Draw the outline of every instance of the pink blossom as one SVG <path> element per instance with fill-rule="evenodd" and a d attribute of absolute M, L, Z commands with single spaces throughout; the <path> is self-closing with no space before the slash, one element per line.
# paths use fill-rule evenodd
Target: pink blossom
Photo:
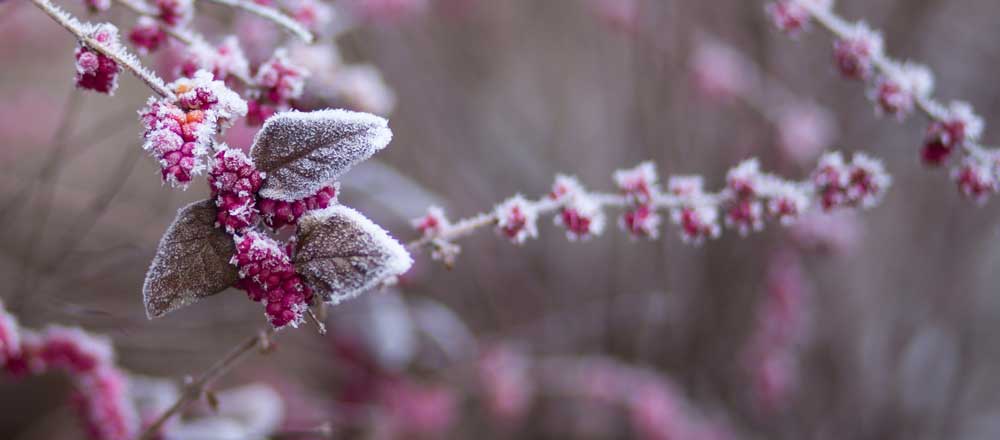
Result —
<path fill-rule="evenodd" d="M 154 4 L 159 11 L 159 18 L 168 25 L 178 27 L 182 27 L 191 21 L 194 13 L 194 5 L 192 0 L 155 0 Z"/>
<path fill-rule="evenodd" d="M 452 390 L 443 386 L 422 384 L 403 379 L 389 381 L 382 386 L 380 392 L 380 401 L 387 411 L 389 430 L 395 434 L 394 438 L 411 438 L 418 436 L 429 438 L 444 438 L 455 419 L 458 404 L 457 397 Z"/>
<path fill-rule="evenodd" d="M 964 159 L 960 165 L 953 170 L 952 175 L 959 187 L 961 193 L 981 205 L 985 203 L 988 197 L 1000 190 L 1000 181 L 998 181 L 996 174 L 995 163 L 975 156 L 971 156 Z"/>
<path fill-rule="evenodd" d="M 427 212 L 424 216 L 416 218 L 411 221 L 412 226 L 424 237 L 434 237 L 450 227 L 450 223 L 442 208 L 436 206 L 432 206 L 428 208 Z"/>
<path fill-rule="evenodd" d="M 522 418 L 531 405 L 535 390 L 535 385 L 530 374 L 530 359 L 523 353 L 512 347 L 506 346 L 498 346 L 488 350 L 480 357 L 478 367 L 478 377 L 485 396 L 487 406 L 493 415 L 507 422 L 511 422 Z"/>
<path fill-rule="evenodd" d="M 696 45 L 691 63 L 691 69 L 695 84 L 699 91 L 712 99 L 727 99 L 746 95 L 755 82 L 755 71 L 748 63 L 742 54 L 730 47 L 714 41 L 701 41 Z"/>

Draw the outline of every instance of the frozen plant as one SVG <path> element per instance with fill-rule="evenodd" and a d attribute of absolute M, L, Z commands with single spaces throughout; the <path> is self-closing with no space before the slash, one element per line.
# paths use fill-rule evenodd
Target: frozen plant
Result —
<path fill-rule="evenodd" d="M 716 192 L 705 191 L 701 176 L 670 176 L 666 191 L 661 190 L 659 177 L 653 162 L 644 162 L 633 168 L 614 171 L 613 179 L 618 189 L 617 193 L 588 192 L 576 178 L 559 174 L 548 196 L 533 200 L 517 195 L 501 203 L 490 212 L 455 221 L 448 220 L 441 208 L 435 206 L 412 223 L 422 236 L 406 245 L 412 250 L 426 247 L 432 250 L 432 257 L 451 265 L 460 249 L 454 241 L 483 227 L 493 226 L 501 236 L 518 245 L 538 236 L 537 218 L 555 213 L 554 223 L 566 229 L 568 238 L 574 240 L 598 235 L 604 230 L 605 208 L 623 209 L 618 222 L 621 229 L 634 238 L 654 239 L 658 237 L 661 220 L 660 210 L 666 210 L 684 242 L 698 244 L 721 235 L 721 223 L 743 235 L 763 229 L 766 220 L 773 219 L 784 225 L 792 225 L 814 205 L 819 205 L 825 212 L 840 208 L 871 208 L 879 202 L 891 184 L 891 178 L 879 161 L 861 153 L 856 153 L 848 164 L 838 151 L 823 156 L 809 178 L 802 181 L 793 181 L 761 171 L 757 159 L 743 161 L 728 172 L 725 187 Z"/>
<path fill-rule="evenodd" d="M 820 3 L 814 0 L 779 0 L 768 4 L 766 10 L 780 30 L 787 32 L 800 31 L 806 24 L 814 22 L 834 35 L 834 59 L 843 76 L 868 82 L 869 97 L 875 102 L 877 113 L 891 115 L 901 119 L 916 109 L 930 120 L 920 155 L 927 166 L 937 167 L 953 164 L 951 175 L 962 193 L 980 204 L 1000 189 L 1000 149 L 979 144 L 985 124 L 968 103 L 958 101 L 945 104 L 933 99 L 933 75 L 929 68 L 909 61 L 901 61 L 891 58 L 883 49 L 884 44 L 880 33 L 862 22 L 851 23 L 834 13 L 829 2 Z"/>

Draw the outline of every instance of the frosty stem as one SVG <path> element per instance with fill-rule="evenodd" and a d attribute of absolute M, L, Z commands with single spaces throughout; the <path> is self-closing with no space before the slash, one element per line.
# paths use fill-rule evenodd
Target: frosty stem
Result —
<path fill-rule="evenodd" d="M 428 246 L 438 246 L 469 235 L 481 228 L 494 225 L 499 221 L 497 212 L 479 214 L 456 222 L 436 234 L 422 237 L 406 244 L 406 248 L 412 252 Z M 717 193 L 707 193 L 696 199 L 678 197 L 673 195 L 661 194 L 653 198 L 651 206 L 656 209 L 670 209 L 693 205 L 709 205 L 720 206 L 733 198 L 733 194 L 727 188 Z M 600 208 L 611 207 L 623 208 L 629 205 L 626 199 L 623 195 L 603 193 L 591 193 L 590 195 L 598 204 Z M 544 197 L 530 203 L 539 216 L 554 213 L 566 205 L 566 200 L 557 201 Z M 810 192 L 813 192 L 810 184 L 803 183 L 810 186 Z"/>
<path fill-rule="evenodd" d="M 115 61 L 120 66 L 141 80 L 156 93 L 165 98 L 173 98 L 174 94 L 166 88 L 162 80 L 141 66 L 135 58 L 109 49 L 104 45 L 88 35 L 83 30 L 80 23 L 68 13 L 55 6 L 48 0 L 31 0 L 35 5 L 72 34 L 84 45 Z"/>
<path fill-rule="evenodd" d="M 202 373 L 198 378 L 186 385 L 178 400 L 154 421 L 143 433 L 139 440 L 152 440 L 161 430 L 165 423 L 185 409 L 191 403 L 201 398 L 210 384 L 215 380 L 224 375 L 256 349 L 264 350 L 268 348 L 275 331 L 271 328 L 244 341 L 234 348 L 223 358 L 218 361 Z"/>
<path fill-rule="evenodd" d="M 276 9 L 260 5 L 251 1 L 243 0 L 207 0 L 207 1 L 228 6 L 246 11 L 264 19 L 271 21 L 277 25 L 284 28 L 295 35 L 306 43 L 311 44 L 314 40 L 312 33 L 296 21 Z"/>
<path fill-rule="evenodd" d="M 810 1 L 793 0 L 800 6 L 806 10 L 819 25 L 837 38 L 849 38 L 851 26 L 846 20 L 830 10 L 817 5 Z M 947 122 L 946 115 L 942 112 L 943 106 L 931 97 L 917 94 L 914 98 L 918 108 L 925 116 L 934 121 Z M 895 77 L 899 75 L 897 63 L 883 53 L 873 53 L 872 58 L 872 65 L 880 72 L 888 76 Z M 962 144 L 969 155 L 976 156 L 986 155 L 987 150 L 995 148 L 978 144 L 975 139 L 969 138 Z"/>

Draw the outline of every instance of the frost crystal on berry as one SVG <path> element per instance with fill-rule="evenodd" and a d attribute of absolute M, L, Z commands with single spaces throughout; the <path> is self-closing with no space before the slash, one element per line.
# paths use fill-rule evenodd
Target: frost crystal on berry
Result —
<path fill-rule="evenodd" d="M 256 193 L 262 184 L 264 175 L 255 168 L 252 163 L 242 151 L 228 148 L 224 145 L 220 145 L 216 154 L 208 178 L 218 210 L 217 217 L 217 224 L 231 233 L 239 232 L 255 224 L 257 220 Z"/>
<path fill-rule="evenodd" d="M 64 370 L 75 375 L 88 373 L 100 367 L 112 365 L 113 361 L 113 350 L 109 339 L 94 336 L 77 328 L 70 328 L 55 326 L 49 326 L 42 334 L 42 346 L 39 356 L 47 368 Z"/>
<path fill-rule="evenodd" d="M 604 214 L 599 203 L 586 193 L 581 193 L 567 199 L 560 212 L 554 219 L 555 224 L 566 229 L 567 238 L 572 241 L 583 240 L 599 235 L 603 232 L 606 222 Z"/>
<path fill-rule="evenodd" d="M 848 199 L 852 205 L 859 205 L 864 208 L 870 208 L 876 205 L 882 198 L 891 183 L 891 178 L 885 170 L 883 165 L 880 161 L 862 153 L 856 153 L 853 157 L 849 176 L 849 180 L 846 192 Z"/>
<path fill-rule="evenodd" d="M 794 0 L 778 0 L 765 6 L 765 11 L 769 16 L 774 25 L 783 32 L 790 35 L 795 35 L 805 29 L 808 24 L 811 14 Z"/>
<path fill-rule="evenodd" d="M 430 206 L 425 215 L 411 220 L 411 225 L 424 237 L 435 237 L 451 226 L 442 208 L 437 206 Z"/>
<path fill-rule="evenodd" d="M 87 46 L 82 41 L 76 49 L 75 55 L 76 61 L 76 85 L 81 88 L 107 94 L 113 94 L 118 85 L 118 76 L 122 69 L 113 59 Z M 86 30 L 89 37 L 96 41 L 103 49 L 113 52 L 118 52 L 122 50 L 119 40 L 117 27 L 110 24 L 100 24 Z"/>
<path fill-rule="evenodd" d="M 728 190 L 734 194 L 734 198 L 726 209 L 725 222 L 727 226 L 737 229 L 741 235 L 745 235 L 752 231 L 760 231 L 764 225 L 764 209 L 759 197 L 767 180 L 759 168 L 759 163 L 755 158 L 742 162 L 728 172 L 726 179 Z"/>
<path fill-rule="evenodd" d="M 123 371 L 113 367 L 104 367 L 92 373 L 81 376 L 76 379 L 76 389 L 71 399 L 77 412 L 83 421 L 90 438 L 104 440 L 130 440 L 135 438 L 139 430 L 139 416 L 130 396 L 128 379 Z"/>
<path fill-rule="evenodd" d="M 503 202 L 496 207 L 494 212 L 497 219 L 497 228 L 498 232 L 516 244 L 522 244 L 529 238 L 536 238 L 538 234 L 537 227 L 537 212 L 534 206 L 520 194 L 515 196 Z"/>
<path fill-rule="evenodd" d="M 339 190 L 339 182 L 332 185 L 322 188 L 315 194 L 300 200 L 290 201 L 262 198 L 258 202 L 259 209 L 265 224 L 269 227 L 276 230 L 287 226 L 296 224 L 299 218 L 309 211 L 323 209 L 337 202 L 337 197 Z"/>
<path fill-rule="evenodd" d="M 680 234 L 683 242 L 693 244 L 701 244 L 707 239 L 714 239 L 719 237 L 721 233 L 721 229 L 718 223 L 719 212 L 716 206 L 708 204 L 691 204 L 671 209 L 671 219 L 675 225 L 680 226 Z"/>
<path fill-rule="evenodd" d="M 192 77 L 200 70 L 206 70 L 212 73 L 213 79 L 225 81 L 232 76 L 239 78 L 249 78 L 249 63 L 243 51 L 239 45 L 239 41 L 236 36 L 230 35 L 223 39 L 217 47 L 213 47 L 202 41 L 195 41 L 189 48 L 184 60 L 180 65 L 180 73 L 187 77 Z"/>
<path fill-rule="evenodd" d="M 961 193 L 981 205 L 985 203 L 988 197 L 1000 190 L 1000 184 L 995 173 L 994 164 L 975 156 L 971 156 L 964 159 L 959 167 L 953 170 L 952 176 L 958 185 Z"/>
<path fill-rule="evenodd" d="M 17 356 L 20 352 L 21 343 L 19 325 L 17 319 L 4 308 L 2 302 L 0 302 L 0 365 L 6 364 L 6 360 Z"/>
<path fill-rule="evenodd" d="M 661 222 L 661 216 L 654 210 L 650 204 L 643 204 L 627 209 L 619 219 L 619 226 L 633 237 L 644 237 L 652 240 L 657 238 L 659 234 L 658 229 Z"/>
<path fill-rule="evenodd" d="M 975 114 L 969 104 L 962 102 L 953 102 L 949 108 L 941 111 L 942 115 L 939 119 L 932 122 L 927 131 L 922 152 L 924 163 L 934 166 L 940 165 L 947 161 L 955 149 L 963 148 L 967 140 L 976 141 L 982 133 L 984 125 L 982 119 Z"/>
<path fill-rule="evenodd" d="M 657 186 L 658 178 L 655 166 L 652 162 L 646 161 L 631 169 L 618 170 L 614 172 L 613 179 L 621 192 L 631 204 L 642 205 L 650 203 L 659 192 Z"/>
<path fill-rule="evenodd" d="M 784 226 L 795 222 L 808 208 L 810 202 L 809 195 L 797 184 L 790 182 L 780 181 L 774 183 L 771 189 L 771 193 L 767 203 L 767 208 L 768 214 L 778 219 Z"/>
<path fill-rule="evenodd" d="M 231 261 L 239 270 L 240 280 L 236 286 L 246 291 L 250 299 L 264 304 L 266 316 L 275 328 L 281 328 L 287 325 L 297 327 L 303 320 L 313 296 L 311 290 L 302 282 L 284 249 L 275 240 L 254 231 L 250 231 L 242 236 L 235 237 L 236 252 Z"/>
<path fill-rule="evenodd" d="M 863 80 L 868 78 L 873 70 L 873 59 L 882 56 L 883 40 L 881 34 L 872 30 L 864 22 L 859 22 L 852 27 L 844 38 L 834 41 L 834 55 L 838 69 L 846 78 Z"/>
<path fill-rule="evenodd" d="M 308 76 L 308 71 L 294 64 L 289 60 L 286 50 L 282 48 L 276 50 L 271 58 L 265 62 L 258 68 L 255 79 L 258 84 L 265 89 L 265 97 L 275 103 L 281 103 L 299 98 L 301 96 L 305 80 Z"/>

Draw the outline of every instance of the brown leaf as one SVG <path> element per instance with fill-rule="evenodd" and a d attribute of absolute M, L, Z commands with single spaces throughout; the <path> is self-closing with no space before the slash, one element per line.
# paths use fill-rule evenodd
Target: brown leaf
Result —
<path fill-rule="evenodd" d="M 412 264 L 412 258 L 402 245 L 389 236 L 387 232 L 353 209 L 339 204 L 325 209 L 310 212 L 300 219 L 297 240 L 297 247 L 293 262 L 297 271 L 311 289 L 325 301 L 334 304 L 352 298 L 382 282 L 406 272 Z"/>
<path fill-rule="evenodd" d="M 312 195 L 358 163 L 367 159 L 390 142 L 392 134 L 385 119 L 371 114 L 339 110 L 322 110 L 310 112 L 300 112 L 294 111 L 278 113 L 268 119 L 255 137 L 250 155 L 256 167 L 268 175 L 260 193 L 264 197 L 288 201 L 298 200 Z"/>
<path fill-rule="evenodd" d="M 233 285 L 238 279 L 237 268 L 229 262 L 235 251 L 233 239 L 222 230 L 215 227 L 216 206 L 210 199 L 188 205 L 179 211 L 176 219 L 161 239 L 157 252 L 147 273 L 143 288 L 143 293 L 147 316 L 152 319 L 220 292 Z"/>

